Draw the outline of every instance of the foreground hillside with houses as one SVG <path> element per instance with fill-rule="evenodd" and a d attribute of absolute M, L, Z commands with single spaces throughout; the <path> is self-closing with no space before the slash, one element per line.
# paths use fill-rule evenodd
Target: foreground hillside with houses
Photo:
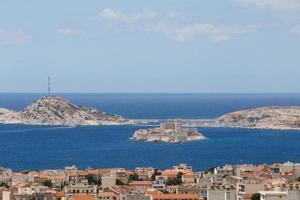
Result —
<path fill-rule="evenodd" d="M 300 200 L 300 163 L 287 162 L 282 164 L 262 165 L 242 164 L 244 165 L 226 165 L 222 167 L 211 168 L 203 172 L 193 171 L 192 167 L 185 164 L 180 164 L 169 169 L 161 170 L 150 167 L 138 167 L 132 170 L 122 168 L 102 169 L 88 169 L 82 170 L 78 169 L 74 166 L 66 167 L 64 169 L 18 172 L 14 172 L 10 169 L 0 168 L 0 200 L 200 200 L 204 199 L 211 200 Z"/>

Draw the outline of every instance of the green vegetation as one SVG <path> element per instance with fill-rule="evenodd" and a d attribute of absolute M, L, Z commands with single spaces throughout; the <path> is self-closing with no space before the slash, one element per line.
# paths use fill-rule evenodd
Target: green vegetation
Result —
<path fill-rule="evenodd" d="M 169 186 L 170 185 L 181 185 L 182 183 L 182 178 L 183 174 L 184 173 L 180 172 L 178 173 L 176 178 L 169 179 L 166 184 Z"/>
<path fill-rule="evenodd" d="M 175 178 L 171 179 L 169 179 L 166 184 L 169 186 L 172 185 L 178 185 L 182 184 L 182 183 L 181 179 Z"/>
<path fill-rule="evenodd" d="M 116 180 L 116 185 L 125 185 L 125 183 L 119 179 Z"/>
<path fill-rule="evenodd" d="M 85 176 L 88 181 L 88 184 L 91 185 L 101 185 L 101 180 L 97 180 L 92 174 L 89 174 Z"/>
<path fill-rule="evenodd" d="M 138 174 L 134 173 L 135 174 L 130 174 L 128 181 L 130 182 L 135 181 L 140 181 L 141 180 L 138 176 Z"/>
<path fill-rule="evenodd" d="M 7 184 L 8 183 L 2 182 L 0 182 L 0 187 L 10 188 L 9 187 Z"/>
<path fill-rule="evenodd" d="M 151 180 L 154 181 L 156 176 L 160 176 L 162 174 L 157 170 L 159 169 L 155 169 L 154 172 L 151 177 Z"/>
<path fill-rule="evenodd" d="M 48 187 L 52 187 L 52 185 L 53 185 L 51 180 L 49 179 L 42 182 L 43 185 Z"/>
<path fill-rule="evenodd" d="M 177 177 L 178 179 L 182 179 L 182 176 L 185 175 L 181 172 L 178 172 Z"/>
<path fill-rule="evenodd" d="M 205 172 L 205 174 L 209 174 L 207 173 L 213 174 L 214 172 L 215 167 L 210 167 L 212 168 L 208 168 Z"/>
<path fill-rule="evenodd" d="M 255 193 L 254 195 L 253 193 L 251 200 L 260 200 L 260 194 L 259 193 Z"/>

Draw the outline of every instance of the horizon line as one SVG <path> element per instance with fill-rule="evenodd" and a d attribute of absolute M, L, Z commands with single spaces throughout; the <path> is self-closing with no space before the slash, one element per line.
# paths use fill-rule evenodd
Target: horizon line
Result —
<path fill-rule="evenodd" d="M 217 95 L 221 94 L 236 95 L 236 94 L 241 95 L 282 95 L 282 94 L 286 95 L 290 94 L 295 95 L 300 95 L 300 92 L 53 92 L 51 96 L 53 96 L 63 94 L 130 94 L 155 94 L 153 95 L 160 94 L 164 94 L 169 95 L 167 94 L 173 95 L 171 94 L 181 95 L 185 95 L 189 94 L 191 95 L 202 94 Z M 49 93 L 45 92 L 0 92 L 0 94 L 42 94 L 46 95 Z"/>

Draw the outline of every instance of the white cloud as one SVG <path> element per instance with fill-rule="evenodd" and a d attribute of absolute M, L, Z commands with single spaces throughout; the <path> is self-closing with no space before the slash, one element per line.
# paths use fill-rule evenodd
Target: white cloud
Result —
<path fill-rule="evenodd" d="M 157 33 L 165 35 L 177 41 L 183 42 L 192 40 L 200 38 L 208 38 L 214 42 L 218 42 L 230 39 L 231 38 L 236 35 L 255 31 L 257 27 L 255 26 L 241 26 L 237 25 L 231 26 L 225 26 L 223 27 L 210 24 L 190 22 L 183 16 L 176 12 L 171 12 L 161 13 L 154 11 L 146 11 L 130 13 L 126 13 L 119 10 L 115 10 L 110 8 L 106 8 L 98 14 L 98 18 L 103 22 L 107 23 L 108 30 L 115 31 L 142 31 L 150 33 Z"/>
<path fill-rule="evenodd" d="M 238 2 L 242 4 L 242 5 L 249 6 L 253 5 L 258 7 L 261 8 L 269 8 L 274 10 L 285 11 L 299 11 L 300 9 L 300 0 L 235 0 Z"/>
<path fill-rule="evenodd" d="M 179 27 L 167 28 L 165 30 L 162 26 L 161 28 L 156 30 L 156 31 L 160 31 L 166 33 L 173 38 L 178 41 L 182 42 L 186 41 L 190 41 L 199 38 L 204 37 L 208 38 L 214 42 L 218 42 L 223 41 L 230 39 L 235 36 L 243 33 L 247 33 L 255 31 L 257 28 L 257 26 L 238 26 L 240 25 L 232 26 L 226 26 L 222 27 L 211 24 L 202 24 L 196 23 L 198 24 L 187 25 L 187 26 Z"/>
<path fill-rule="evenodd" d="M 270 27 L 275 28 L 282 28 L 281 24 L 283 23 L 296 24 L 299 22 L 300 16 L 300 0 L 234 0 L 244 6 L 254 6 L 261 9 L 273 11 L 273 17 L 281 23 L 276 23 L 270 26 Z M 290 33 L 294 35 L 300 35 L 299 26 L 296 26 L 290 30 Z"/>
<path fill-rule="evenodd" d="M 25 44 L 31 40 L 30 36 L 29 36 L 26 34 L 21 30 L 8 30 L 0 29 L 0 45 L 3 46 L 14 46 L 21 45 Z"/>
<path fill-rule="evenodd" d="M 146 10 L 141 12 L 129 13 L 124 12 L 116 9 L 106 8 L 99 12 L 98 17 L 99 19 L 103 19 L 112 20 L 118 22 L 133 23 L 137 22 L 141 20 L 153 19 L 154 18 L 159 17 L 159 15 L 157 12 L 153 11 L 148 11 Z"/>
<path fill-rule="evenodd" d="M 294 34 L 292 35 L 300 36 L 300 25 L 296 25 L 298 26 L 294 26 L 290 31 L 290 33 Z"/>
<path fill-rule="evenodd" d="M 78 35 L 82 33 L 83 32 L 79 29 L 69 28 L 61 28 L 57 30 L 59 31 L 58 32 L 63 35 Z"/>

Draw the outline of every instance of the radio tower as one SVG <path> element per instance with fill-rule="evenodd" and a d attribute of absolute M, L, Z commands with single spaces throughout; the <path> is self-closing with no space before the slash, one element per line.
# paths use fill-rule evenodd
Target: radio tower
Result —
<path fill-rule="evenodd" d="M 51 87 L 50 76 L 48 76 L 48 95 L 50 98 L 51 94 Z"/>

